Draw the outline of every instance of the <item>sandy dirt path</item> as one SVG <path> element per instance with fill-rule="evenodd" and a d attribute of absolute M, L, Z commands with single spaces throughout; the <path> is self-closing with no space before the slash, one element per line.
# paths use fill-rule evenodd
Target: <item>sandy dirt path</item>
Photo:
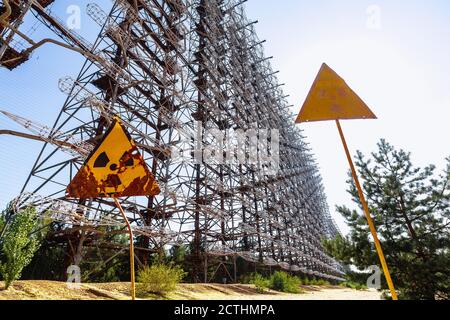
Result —
<path fill-rule="evenodd" d="M 176 291 L 163 298 L 159 297 L 139 297 L 142 299 L 163 299 L 186 300 L 381 300 L 381 294 L 375 290 L 356 290 L 334 286 L 302 286 L 304 293 L 298 294 L 292 294 L 269 291 L 263 294 L 258 293 L 253 285 L 246 285 L 238 284 L 232 285 L 210 284 L 180 284 Z M 3 290 L 4 284 L 0 281 L 0 300 L 124 300 L 129 299 L 129 283 L 82 284 L 77 288 L 69 288 L 66 283 L 62 282 L 48 281 L 34 281 L 17 281 L 7 290 Z"/>
<path fill-rule="evenodd" d="M 204 299 L 211 300 L 381 300 L 381 293 L 375 290 L 356 290 L 334 286 L 301 286 L 304 292 L 300 294 L 293 294 L 276 292 L 271 290 L 263 294 L 258 293 L 254 287 L 250 285 L 225 285 L 210 284 L 196 285 L 186 284 L 179 288 L 176 293 L 172 294 L 170 298 L 177 299 L 204 300 Z"/>

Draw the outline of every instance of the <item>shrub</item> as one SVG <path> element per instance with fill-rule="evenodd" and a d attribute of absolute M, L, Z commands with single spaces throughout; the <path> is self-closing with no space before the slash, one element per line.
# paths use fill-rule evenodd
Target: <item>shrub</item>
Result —
<path fill-rule="evenodd" d="M 357 284 L 355 288 L 357 289 L 355 290 L 364 290 L 368 289 L 366 285 L 361 284 Z"/>
<path fill-rule="evenodd" d="M 253 279 L 249 280 L 251 284 L 255 285 L 256 288 L 258 293 L 263 293 L 269 288 L 270 284 L 270 283 L 269 279 L 264 278 L 263 276 L 257 273 L 253 275 Z"/>
<path fill-rule="evenodd" d="M 253 272 L 241 276 L 239 282 L 243 284 L 252 284 L 256 276 L 261 274 L 254 272 Z"/>
<path fill-rule="evenodd" d="M 5 282 L 5 289 L 8 289 L 13 282 L 21 277 L 22 270 L 30 263 L 41 244 L 46 232 L 46 228 L 42 228 L 38 231 L 40 224 L 37 218 L 37 214 L 34 207 L 29 207 L 24 209 L 12 216 L 12 222 L 8 225 L 4 225 L 5 231 L 2 239 L 0 239 L 0 249 L 4 260 L 0 263 L 0 272 Z M 10 207 L 2 213 L 2 217 L 9 213 Z"/>
<path fill-rule="evenodd" d="M 140 288 L 144 293 L 151 293 L 160 295 L 164 295 L 176 289 L 177 284 L 181 282 L 185 275 L 186 274 L 181 267 L 177 266 L 161 264 L 162 263 L 157 263 L 153 265 L 145 267 L 138 272 L 138 280 Z"/>
<path fill-rule="evenodd" d="M 340 286 L 341 286 L 357 290 L 363 290 L 367 289 L 367 286 L 362 284 L 351 281 L 347 281 L 340 284 Z"/>
<path fill-rule="evenodd" d="M 316 282 L 317 285 L 320 286 L 329 286 L 330 284 L 329 282 L 323 279 L 318 279 Z"/>
<path fill-rule="evenodd" d="M 288 274 L 285 272 L 279 271 L 277 271 L 270 277 L 269 282 L 269 287 L 274 290 L 282 292 L 295 293 L 300 293 L 301 291 L 300 286 L 301 282 L 299 278 Z"/>

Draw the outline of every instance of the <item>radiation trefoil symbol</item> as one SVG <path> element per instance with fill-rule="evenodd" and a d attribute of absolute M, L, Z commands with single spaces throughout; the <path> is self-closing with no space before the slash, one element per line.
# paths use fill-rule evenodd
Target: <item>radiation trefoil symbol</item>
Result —
<path fill-rule="evenodd" d="M 118 118 L 115 118 L 111 126 L 105 134 L 102 140 L 90 155 L 84 164 L 73 179 L 67 188 L 67 197 L 85 199 L 85 198 L 110 197 L 145 196 L 153 196 L 160 193 L 160 189 L 153 175 L 148 168 L 136 145 L 123 126 Z"/>

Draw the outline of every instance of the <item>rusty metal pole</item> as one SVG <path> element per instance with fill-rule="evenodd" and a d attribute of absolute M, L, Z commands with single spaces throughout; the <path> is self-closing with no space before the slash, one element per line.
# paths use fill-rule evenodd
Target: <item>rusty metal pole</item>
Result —
<path fill-rule="evenodd" d="M 345 150 L 346 154 L 351 170 L 354 181 L 358 192 L 359 197 L 365 213 L 374 241 L 377 252 L 384 272 L 385 277 L 389 287 L 393 300 L 398 300 L 397 294 L 393 283 L 390 274 L 382 249 L 373 221 L 370 215 L 369 209 L 366 201 L 358 178 L 357 173 L 352 160 L 339 120 L 336 120 L 337 127 Z"/>
<path fill-rule="evenodd" d="M 120 203 L 117 198 L 114 198 L 114 201 L 117 207 L 121 213 L 127 225 L 128 230 L 130 238 L 130 264 L 131 284 L 131 288 L 130 292 L 131 294 L 132 300 L 136 300 L 135 280 L 135 276 L 134 257 L 134 253 L 133 232 L 129 221 Z"/>

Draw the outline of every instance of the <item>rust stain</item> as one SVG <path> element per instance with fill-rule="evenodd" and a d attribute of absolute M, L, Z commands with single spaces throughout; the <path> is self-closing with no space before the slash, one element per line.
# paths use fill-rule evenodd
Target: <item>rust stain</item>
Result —
<path fill-rule="evenodd" d="M 89 171 L 86 167 L 82 167 L 67 188 L 67 193 L 70 197 L 79 198 L 84 198 L 85 195 L 92 194 L 97 194 L 97 182 L 93 174 L 89 172 Z"/>
<path fill-rule="evenodd" d="M 119 120 L 115 120 L 97 147 L 88 158 L 86 162 L 73 179 L 67 188 L 66 192 L 68 197 L 79 198 L 97 198 L 140 196 L 153 196 L 158 195 L 161 191 L 157 182 L 154 176 L 149 170 L 144 160 L 134 142 L 127 133 L 125 129 L 121 124 Z"/>

